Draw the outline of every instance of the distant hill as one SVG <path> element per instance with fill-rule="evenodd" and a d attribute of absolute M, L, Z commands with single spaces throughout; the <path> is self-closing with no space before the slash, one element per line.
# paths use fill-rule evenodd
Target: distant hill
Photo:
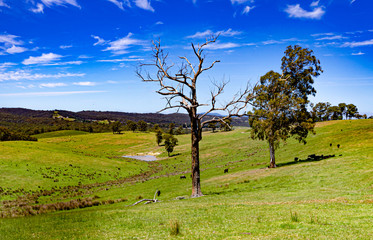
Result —
<path fill-rule="evenodd" d="M 22 108 L 0 108 L 0 121 L 11 122 L 16 122 L 20 123 L 29 121 L 31 119 L 36 120 L 35 118 L 45 119 L 48 118 L 52 118 L 55 111 L 58 111 L 58 114 L 64 117 L 72 118 L 78 121 L 84 121 L 105 120 L 105 119 L 124 122 L 128 120 L 131 120 L 136 122 L 142 120 L 148 123 L 155 124 L 165 124 L 174 123 L 177 125 L 184 125 L 189 123 L 189 118 L 187 114 L 177 113 L 170 114 L 150 113 L 130 113 L 124 112 L 102 111 L 83 111 L 75 112 L 63 110 L 34 110 Z M 244 117 L 240 118 L 233 118 L 232 126 L 248 126 L 247 118 Z M 215 115 L 209 115 L 205 118 L 211 118 Z M 221 116 L 220 114 L 215 116 Z"/>

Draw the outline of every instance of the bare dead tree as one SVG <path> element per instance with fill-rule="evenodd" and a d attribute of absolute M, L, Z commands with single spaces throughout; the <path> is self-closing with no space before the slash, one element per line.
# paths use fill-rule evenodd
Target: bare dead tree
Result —
<path fill-rule="evenodd" d="M 137 71 L 137 75 L 145 82 L 155 82 L 159 84 L 159 89 L 157 93 L 165 97 L 167 103 L 165 107 L 158 112 L 170 109 L 185 109 L 190 117 L 191 132 L 192 184 L 192 193 L 191 197 L 199 197 L 203 195 L 201 191 L 200 178 L 199 149 L 199 143 L 202 139 L 202 128 L 206 125 L 213 122 L 219 122 L 226 124 L 225 120 L 231 117 L 239 117 L 244 115 L 246 107 L 253 96 L 248 84 L 244 90 L 239 92 L 233 97 L 231 101 L 221 106 L 217 106 L 217 99 L 223 92 L 227 82 L 213 83 L 215 90 L 210 91 L 212 101 L 208 104 L 199 103 L 197 99 L 197 80 L 202 73 L 214 67 L 216 63 L 221 62 L 217 60 L 213 62 L 207 67 L 204 67 L 204 62 L 206 57 L 203 53 L 208 45 L 216 42 L 218 36 L 213 36 L 204 43 L 196 46 L 192 43 L 190 44 L 197 59 L 197 64 L 193 65 L 191 61 L 186 57 L 179 57 L 183 63 L 177 69 L 174 73 L 174 64 L 169 64 L 168 58 L 168 53 L 165 53 L 161 47 L 160 41 L 153 42 L 153 52 L 154 62 L 150 64 L 141 64 Z M 226 116 L 209 118 L 205 120 L 207 115 L 215 111 L 222 111 L 226 112 Z M 143 72 L 143 67 L 153 67 L 157 73 L 153 75 L 148 72 L 150 71 Z M 206 106 L 210 109 L 202 114 L 198 114 L 197 109 L 202 106 Z"/>

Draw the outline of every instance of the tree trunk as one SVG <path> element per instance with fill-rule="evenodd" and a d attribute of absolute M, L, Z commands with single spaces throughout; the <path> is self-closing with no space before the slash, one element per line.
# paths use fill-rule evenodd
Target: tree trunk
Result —
<path fill-rule="evenodd" d="M 201 139 L 201 133 L 199 130 L 200 126 L 197 117 L 198 116 L 194 117 L 191 113 L 190 117 L 191 123 L 191 146 L 192 168 L 191 170 L 192 174 L 192 193 L 191 197 L 198 197 L 203 196 L 202 191 L 201 193 L 200 177 L 199 156 L 199 142 Z"/>
<path fill-rule="evenodd" d="M 269 168 L 275 168 L 277 167 L 275 163 L 275 151 L 274 144 L 273 142 L 269 142 L 270 158 L 270 163 Z"/>

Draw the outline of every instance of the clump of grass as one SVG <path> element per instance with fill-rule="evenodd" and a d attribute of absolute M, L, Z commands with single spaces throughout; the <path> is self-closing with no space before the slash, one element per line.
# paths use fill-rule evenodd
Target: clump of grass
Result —
<path fill-rule="evenodd" d="M 315 215 L 311 214 L 310 219 L 310 223 L 313 224 L 318 223 L 317 215 L 313 216 Z"/>
<path fill-rule="evenodd" d="M 298 213 L 296 212 L 292 212 L 290 209 L 290 213 L 291 221 L 294 222 L 299 222 L 299 220 Z"/>
<path fill-rule="evenodd" d="M 180 229 L 181 225 L 179 221 L 176 219 L 172 220 L 170 220 L 170 235 L 172 236 L 176 236 L 180 234 Z"/>

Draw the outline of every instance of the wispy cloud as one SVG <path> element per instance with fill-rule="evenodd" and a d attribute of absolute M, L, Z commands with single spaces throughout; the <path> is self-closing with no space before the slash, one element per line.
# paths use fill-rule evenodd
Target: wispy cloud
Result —
<path fill-rule="evenodd" d="M 121 0 L 108 0 L 108 1 L 113 3 L 114 4 L 119 8 L 122 10 L 124 10 L 124 5 L 129 6 L 127 7 L 131 7 L 129 0 L 119 1 Z"/>
<path fill-rule="evenodd" d="M 3 62 L 5 63 L 0 63 L 0 71 L 2 71 L 10 67 L 17 65 L 16 63 L 8 62 Z"/>
<path fill-rule="evenodd" d="M 42 64 L 45 66 L 58 66 L 73 65 L 80 65 L 84 62 L 82 61 L 68 61 L 64 62 L 60 62 L 52 63 Z"/>
<path fill-rule="evenodd" d="M 255 8 L 255 6 L 249 7 L 251 6 L 246 6 L 242 12 L 242 14 L 248 14 L 251 10 Z"/>
<path fill-rule="evenodd" d="M 321 33 L 311 34 L 312 37 L 329 36 L 332 36 L 336 34 L 330 32 L 328 33 Z"/>
<path fill-rule="evenodd" d="M 40 3 L 37 3 L 36 8 L 32 8 L 29 10 L 35 13 L 44 13 L 44 5 Z"/>
<path fill-rule="evenodd" d="M 97 40 L 97 42 L 93 44 L 94 46 L 99 45 L 103 45 L 108 41 L 106 41 L 98 36 L 92 35 L 90 36 Z"/>
<path fill-rule="evenodd" d="M 213 50 L 228 49 L 240 47 L 240 45 L 235 43 L 231 43 L 231 42 L 226 43 L 214 42 L 216 43 L 212 43 L 208 45 L 207 44 L 205 48 L 208 49 Z"/>
<path fill-rule="evenodd" d="M 10 6 L 3 1 L 5 0 L 0 0 L 0 7 L 5 7 L 10 8 Z"/>
<path fill-rule="evenodd" d="M 242 4 L 247 2 L 252 3 L 255 1 L 253 0 L 231 0 L 231 3 L 234 4 Z"/>
<path fill-rule="evenodd" d="M 46 6 L 50 8 L 54 6 L 54 5 L 58 6 L 62 6 L 71 5 L 76 7 L 81 8 L 79 4 L 78 4 L 76 0 L 41 0 L 42 3 Z"/>
<path fill-rule="evenodd" d="M 67 73 L 49 74 L 31 73 L 23 70 L 19 70 L 17 71 L 12 71 L 0 73 L 0 82 L 4 81 L 15 80 L 13 81 L 26 80 L 34 80 L 51 78 L 56 79 L 70 77 L 82 77 L 86 75 L 83 73 Z"/>
<path fill-rule="evenodd" d="M 341 35 L 335 35 L 333 36 L 328 36 L 316 39 L 316 40 L 320 41 L 325 40 L 337 40 L 344 39 L 348 38 Z"/>
<path fill-rule="evenodd" d="M 117 55 L 124 54 L 130 52 L 127 50 L 131 47 L 136 46 L 143 46 L 147 43 L 145 41 L 133 38 L 132 39 L 133 34 L 131 33 L 130 32 L 127 36 L 114 41 L 113 41 L 106 43 L 110 46 L 103 50 L 104 51 L 110 51 L 114 54 Z"/>
<path fill-rule="evenodd" d="M 320 0 L 316 0 L 318 1 L 314 1 L 309 5 L 312 7 L 317 7 L 319 4 Z"/>
<path fill-rule="evenodd" d="M 74 82 L 73 85 L 82 86 L 94 86 L 98 84 L 94 82 L 84 81 L 86 82 Z"/>
<path fill-rule="evenodd" d="M 62 45 L 58 47 L 62 49 L 67 49 L 72 47 L 72 45 Z"/>
<path fill-rule="evenodd" d="M 262 44 L 265 45 L 279 44 L 284 43 L 282 41 L 274 40 L 269 40 L 265 41 L 262 41 Z"/>
<path fill-rule="evenodd" d="M 61 60 L 59 59 L 63 56 L 56 54 L 52 53 L 48 53 L 48 54 L 43 53 L 41 56 L 35 57 L 31 56 L 27 59 L 25 59 L 22 63 L 25 65 L 45 64 L 48 64 L 54 61 Z"/>
<path fill-rule="evenodd" d="M 136 0 L 134 1 L 136 6 L 142 9 L 154 12 L 155 11 L 153 7 L 151 6 L 150 1 L 146 0 Z"/>
<path fill-rule="evenodd" d="M 7 49 L 6 50 L 7 53 L 12 54 L 21 53 L 27 51 L 28 49 L 26 48 L 13 45 L 13 46 Z"/>
<path fill-rule="evenodd" d="M 322 7 L 319 7 L 315 8 L 311 11 L 307 11 L 300 7 L 300 4 L 295 4 L 297 5 L 288 5 L 286 9 L 285 10 L 286 13 L 288 13 L 289 17 L 293 18 L 297 18 L 316 19 L 321 19 L 321 18 L 325 13 L 325 12 Z"/>
<path fill-rule="evenodd" d="M 137 58 L 123 58 L 121 59 L 107 59 L 97 60 L 97 62 L 107 62 L 111 63 L 126 62 L 133 62 L 142 61 L 145 59 Z"/>
<path fill-rule="evenodd" d="M 38 85 L 40 86 L 38 87 L 45 88 L 43 87 L 48 88 L 60 87 L 67 86 L 67 84 L 63 83 L 43 83 Z"/>
<path fill-rule="evenodd" d="M 35 92 L 17 93 L 10 93 L 0 94 L 0 96 L 5 97 L 16 97 L 21 96 L 23 97 L 30 96 L 34 97 L 39 96 L 63 96 L 67 95 L 84 94 L 103 93 L 107 91 L 66 91 L 64 92 Z"/>
<path fill-rule="evenodd" d="M 5 35 L 0 35 L 0 43 L 4 43 L 6 47 L 8 44 L 9 46 L 12 45 L 21 45 L 24 43 L 20 40 L 17 40 L 18 36 L 10 34 L 3 34 Z"/>
<path fill-rule="evenodd" d="M 158 25 L 162 25 L 165 24 L 161 21 L 158 21 L 154 24 Z"/>
<path fill-rule="evenodd" d="M 351 48 L 355 47 L 368 46 L 373 45 L 373 39 L 364 41 L 356 42 L 347 42 L 341 45 L 343 46 L 340 47 L 351 47 Z"/>
<path fill-rule="evenodd" d="M 214 32 L 211 30 L 207 30 L 203 32 L 198 32 L 193 35 L 187 36 L 187 38 L 193 38 L 191 39 L 200 38 L 204 38 L 212 36 L 216 36 L 218 35 L 223 36 L 230 37 L 242 34 L 243 33 L 239 31 L 235 31 L 230 28 L 229 29 L 220 31 Z"/>
<path fill-rule="evenodd" d="M 350 54 L 353 56 L 358 56 L 366 54 L 364 53 L 360 51 L 360 52 Z"/>

